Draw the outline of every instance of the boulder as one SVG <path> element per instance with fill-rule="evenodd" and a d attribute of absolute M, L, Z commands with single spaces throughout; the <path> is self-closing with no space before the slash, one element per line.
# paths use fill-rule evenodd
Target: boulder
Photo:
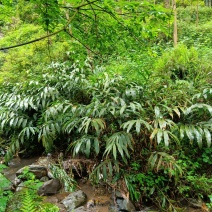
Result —
<path fill-rule="evenodd" d="M 136 211 L 134 206 L 130 200 L 126 199 L 122 199 L 118 198 L 116 201 L 120 211 L 127 211 L 131 212 Z"/>
<path fill-rule="evenodd" d="M 24 169 L 29 168 L 29 172 L 32 172 L 35 176 L 35 177 L 39 179 L 45 176 L 47 176 L 47 168 L 43 166 L 37 165 L 28 165 L 30 166 L 26 166 L 20 169 L 16 172 L 16 176 L 18 177 L 18 176 L 23 174 L 24 173 Z"/>
<path fill-rule="evenodd" d="M 77 191 L 72 193 L 67 196 L 62 202 L 65 206 L 67 210 L 68 211 L 72 211 L 72 210 L 77 208 L 83 205 L 84 204 L 85 204 L 87 197 L 85 193 L 81 190 L 79 190 Z"/>
<path fill-rule="evenodd" d="M 135 207 L 129 199 L 122 197 L 124 196 L 120 193 L 122 192 L 116 191 L 117 192 L 113 193 L 112 197 L 113 201 L 115 198 L 115 206 L 114 204 L 109 206 L 108 211 L 111 212 L 116 212 L 121 211 L 132 212 L 136 211 Z"/>
<path fill-rule="evenodd" d="M 44 182 L 44 183 L 39 189 L 37 193 L 40 195 L 44 196 L 51 195 L 58 193 L 61 188 L 61 184 L 59 180 L 57 179 L 53 179 L 51 180 L 50 180 L 46 182 Z"/>

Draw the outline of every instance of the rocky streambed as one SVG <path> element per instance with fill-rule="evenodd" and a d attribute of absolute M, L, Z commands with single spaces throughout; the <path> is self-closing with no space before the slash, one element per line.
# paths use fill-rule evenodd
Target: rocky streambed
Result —
<path fill-rule="evenodd" d="M 12 188 L 15 192 L 19 192 L 24 186 L 24 177 L 19 177 L 24 175 L 24 170 L 28 169 L 29 172 L 34 174 L 37 179 L 43 182 L 42 186 L 38 188 L 37 193 L 42 196 L 44 196 L 44 202 L 52 203 L 56 205 L 60 208 L 60 212 L 70 211 L 79 212 L 87 211 L 100 212 L 130 211 L 136 211 L 134 205 L 128 199 L 124 198 L 120 192 L 116 190 L 112 190 L 107 187 L 103 184 L 99 184 L 98 186 L 92 186 L 91 182 L 82 178 L 77 180 L 78 184 L 76 191 L 72 192 L 68 192 L 64 191 L 63 186 L 60 180 L 54 178 L 48 167 L 50 163 L 49 157 L 39 157 L 41 158 L 24 159 L 16 158 L 12 160 L 9 164 L 9 168 L 4 171 L 4 176 L 12 182 Z M 70 160 L 64 164 L 70 163 Z M 88 161 L 84 161 L 84 163 L 88 163 Z M 76 160 L 75 163 L 76 166 Z"/>
<path fill-rule="evenodd" d="M 104 184 L 100 184 L 97 186 L 93 186 L 90 181 L 85 179 L 84 179 L 81 174 L 81 178 L 77 180 L 78 185 L 76 190 L 72 192 L 67 192 L 64 190 L 64 186 L 62 182 L 58 179 L 53 176 L 49 168 L 50 163 L 52 163 L 47 156 L 38 158 L 26 159 L 14 158 L 9 164 L 9 168 L 4 170 L 4 176 L 11 181 L 11 189 L 17 194 L 24 186 L 24 177 L 19 177 L 24 175 L 24 171 L 27 166 L 29 172 L 33 173 L 39 181 L 43 182 L 43 185 L 37 189 L 37 193 L 43 197 L 44 195 L 43 202 L 51 203 L 59 207 L 60 212 L 104 212 L 114 212 L 123 211 L 127 212 L 136 211 L 135 207 L 129 199 L 117 190 L 109 188 Z M 199 212 L 203 211 L 207 212 L 207 210 L 203 210 L 202 205 L 195 201 L 192 207 L 185 207 L 185 209 L 179 211 L 195 212 Z M 65 161 L 64 162 L 64 169 L 69 169 L 73 166 L 75 168 L 75 172 L 79 172 L 76 166 L 79 165 L 79 161 L 70 159 Z M 156 210 L 152 207 L 148 207 L 138 211 L 143 212 L 155 212 L 161 210 Z M 84 165 L 91 162 L 88 160 L 83 160 Z M 14 210 L 9 208 L 8 212 L 12 211 Z"/>

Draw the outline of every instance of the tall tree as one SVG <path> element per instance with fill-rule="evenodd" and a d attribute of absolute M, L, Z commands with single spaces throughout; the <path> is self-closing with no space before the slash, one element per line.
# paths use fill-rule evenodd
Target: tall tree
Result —
<path fill-rule="evenodd" d="M 177 25 L 177 16 L 176 1 L 174 0 L 172 2 L 174 14 L 174 27 L 173 34 L 174 46 L 176 46 L 178 41 Z"/>

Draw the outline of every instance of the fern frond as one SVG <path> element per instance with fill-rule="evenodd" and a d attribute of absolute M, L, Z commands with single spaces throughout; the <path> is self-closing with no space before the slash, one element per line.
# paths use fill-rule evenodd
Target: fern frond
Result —
<path fill-rule="evenodd" d="M 22 207 L 19 209 L 23 212 L 36 212 L 37 210 L 35 203 L 32 196 L 31 195 L 27 189 L 26 191 L 23 198 Z"/>

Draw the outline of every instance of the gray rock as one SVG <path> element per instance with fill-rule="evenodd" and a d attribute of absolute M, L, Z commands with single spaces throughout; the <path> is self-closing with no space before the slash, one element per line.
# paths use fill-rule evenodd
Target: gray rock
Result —
<path fill-rule="evenodd" d="M 85 193 L 81 190 L 79 190 L 77 191 L 72 193 L 67 196 L 62 202 L 65 206 L 67 210 L 68 211 L 72 211 L 72 210 L 77 208 L 81 206 L 85 203 L 87 198 Z"/>
<path fill-rule="evenodd" d="M 120 199 L 121 201 L 120 200 L 118 205 L 120 210 L 123 210 L 131 212 L 136 211 L 134 206 L 130 200 L 126 199 Z M 118 201 L 117 202 L 118 204 Z"/>
<path fill-rule="evenodd" d="M 119 200 L 116 202 L 117 206 L 111 205 L 108 207 L 108 211 L 111 212 L 117 212 L 121 211 L 130 212 L 136 212 L 136 210 L 134 206 L 131 202 L 132 201 L 130 201 L 126 199 L 122 200 Z"/>
<path fill-rule="evenodd" d="M 115 197 L 118 198 L 123 198 L 123 196 L 120 191 L 116 190 L 115 193 Z"/>
<path fill-rule="evenodd" d="M 50 179 L 46 176 L 43 177 L 39 179 L 41 180 L 39 181 L 44 182 L 46 182 Z"/>
<path fill-rule="evenodd" d="M 46 167 L 49 167 L 50 163 L 54 161 L 51 160 L 51 156 L 46 155 L 48 156 L 44 157 L 42 157 L 38 158 L 37 162 L 35 163 L 38 165 Z"/>
<path fill-rule="evenodd" d="M 111 205 L 111 206 L 108 207 L 108 212 L 118 212 L 119 211 L 117 207 Z"/>
<path fill-rule="evenodd" d="M 47 178 L 54 179 L 54 177 L 52 173 L 48 171 L 47 176 L 49 177 Z"/>
<path fill-rule="evenodd" d="M 22 180 L 16 177 L 15 177 L 14 181 L 13 181 L 15 186 L 18 186 L 22 181 Z"/>
<path fill-rule="evenodd" d="M 40 195 L 44 196 L 51 195 L 58 193 L 61 188 L 61 184 L 59 180 L 57 179 L 53 179 L 51 180 L 50 180 L 46 182 L 44 182 L 44 183 L 39 189 L 37 193 Z"/>
<path fill-rule="evenodd" d="M 20 191 L 25 187 L 24 182 L 21 182 L 16 188 L 16 192 Z"/>
<path fill-rule="evenodd" d="M 8 162 L 8 166 L 11 167 L 18 167 L 21 163 L 21 159 L 18 157 L 16 157 L 14 158 Z"/>
<path fill-rule="evenodd" d="M 75 209 L 74 208 L 74 212 L 89 212 L 93 211 L 89 209 L 84 206 L 80 206 L 82 207 L 79 207 Z"/>
<path fill-rule="evenodd" d="M 108 210 L 110 211 L 108 212 L 112 212 L 125 211 L 132 212 L 136 211 L 136 210 L 134 206 L 130 200 L 126 198 L 124 198 L 122 194 L 120 193 L 122 192 L 117 191 L 116 192 L 112 194 L 112 199 L 115 200 L 116 204 L 114 206 L 114 204 L 109 206 Z"/>
<path fill-rule="evenodd" d="M 16 176 L 18 177 L 19 175 L 23 174 L 24 169 L 27 167 L 29 168 L 29 171 L 33 173 L 36 177 L 37 178 L 39 179 L 45 176 L 47 176 L 47 168 L 43 166 L 37 165 L 28 165 L 30 166 L 26 166 L 20 169 L 16 172 Z"/>

